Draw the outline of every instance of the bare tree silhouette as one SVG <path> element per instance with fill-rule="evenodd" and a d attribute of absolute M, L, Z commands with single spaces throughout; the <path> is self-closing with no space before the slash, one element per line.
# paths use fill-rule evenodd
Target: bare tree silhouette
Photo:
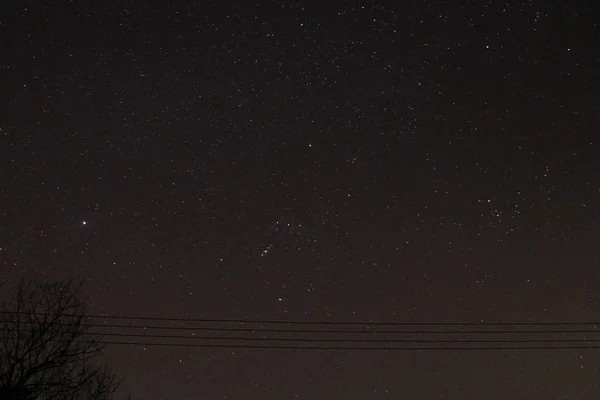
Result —
<path fill-rule="evenodd" d="M 90 333 L 85 315 L 85 304 L 78 299 L 80 287 L 70 282 L 41 283 L 21 281 L 18 286 L 15 297 L 0 305 L 0 400 L 110 400 L 120 383 L 109 367 L 98 360 L 105 346 L 97 334 Z"/>

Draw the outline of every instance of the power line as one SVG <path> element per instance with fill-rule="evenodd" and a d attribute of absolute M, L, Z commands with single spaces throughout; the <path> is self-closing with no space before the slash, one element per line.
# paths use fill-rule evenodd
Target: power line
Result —
<path fill-rule="evenodd" d="M 261 332 L 280 333 L 300 333 L 365 334 L 375 335 L 378 334 L 558 334 L 581 333 L 600 333 L 600 329 L 590 330 L 518 330 L 416 330 L 358 330 L 336 329 L 296 329 L 274 328 L 245 328 L 177 326 L 143 325 L 113 324 L 85 324 L 86 327 L 103 328 L 120 328 L 150 330 L 170 330 L 193 331 L 213 331 L 236 332 L 261 333 Z M 25 324 L 30 323 L 25 320 Z"/>
<path fill-rule="evenodd" d="M 273 333 L 319 333 L 352 334 L 368 334 L 372 335 L 381 334 L 557 334 L 580 333 L 600 333 L 600 329 L 566 330 L 460 330 L 383 330 L 379 329 L 375 330 L 323 329 L 308 329 L 264 328 L 245 328 L 182 326 L 139 325 L 117 324 L 86 324 L 86 326 L 98 328 L 121 328 L 151 330 L 162 330 L 203 331 L 245 332 L 252 333 L 270 332 Z"/>
<path fill-rule="evenodd" d="M 533 346 L 479 347 L 378 347 L 357 347 L 335 346 L 286 346 L 231 344 L 211 344 L 203 343 L 197 344 L 175 343 L 130 342 L 112 341 L 101 341 L 100 344 L 115 345 L 126 345 L 152 347 L 154 346 L 171 347 L 178 347 L 219 348 L 255 349 L 284 350 L 337 350 L 360 351 L 365 350 L 388 351 L 432 351 L 436 350 L 443 351 L 458 351 L 477 350 L 482 351 L 505 350 L 600 350 L 600 346 Z"/>
<path fill-rule="evenodd" d="M 172 322 L 224 323 L 235 324 L 260 324 L 283 325 L 329 325 L 333 326 L 346 325 L 387 326 L 585 326 L 596 325 L 600 326 L 600 322 L 581 321 L 564 322 L 566 321 L 532 322 L 392 322 L 370 321 L 321 321 L 275 320 L 243 319 L 208 319 L 198 318 L 164 317 L 134 316 L 130 315 L 126 316 L 112 315 L 86 315 L 85 318 L 96 319 L 117 319 L 140 320 Z M 0 314 L 15 314 L 14 312 L 6 311 L 0 311 Z M 41 313 L 20 313 L 31 315 L 45 315 Z M 66 317 L 72 317 L 78 315 L 65 314 L 61 314 Z"/>
<path fill-rule="evenodd" d="M 509 343 L 587 343 L 600 343 L 600 339 L 590 339 L 586 338 L 576 339 L 460 339 L 356 339 L 332 338 L 324 338 L 260 337 L 236 336 L 200 336 L 180 335 L 142 334 L 137 334 L 113 332 L 82 332 L 83 335 L 127 337 L 163 339 L 202 340 L 254 341 L 269 342 L 300 342 L 335 343 L 369 343 L 373 344 L 392 343 L 449 343 L 458 344 L 481 343 L 494 343 L 498 344 Z M 6 333 L 37 332 L 34 330 L 20 329 L 6 329 Z M 55 339 L 58 341 L 69 341 L 66 339 Z"/>
<path fill-rule="evenodd" d="M 578 325 L 582 326 L 587 325 L 600 325 L 600 322 L 403 322 L 359 321 L 301 321 L 279 320 L 223 319 L 174 318 L 160 317 L 126 316 L 108 316 L 90 315 L 89 318 L 96 319 L 120 319 L 139 320 L 190 322 L 213 323 L 248 324 L 294 325 L 355 325 L 378 326 L 554 326 L 567 325 L 571 326 Z"/>
<path fill-rule="evenodd" d="M 121 345 L 155 347 L 219 348 L 273 349 L 310 350 L 345 350 L 350 351 L 371 350 L 386 351 L 419 350 L 423 351 L 440 350 L 479 350 L 483 351 L 502 350 L 600 350 L 600 345 L 585 346 L 586 343 L 599 343 L 600 339 L 507 339 L 499 340 L 477 339 L 432 340 L 414 339 L 389 340 L 353 339 L 326 339 L 266 338 L 205 336 L 201 337 L 170 335 L 126 334 L 115 332 L 102 333 L 91 332 L 88 334 L 109 336 L 163 339 L 163 341 L 153 341 L 147 342 L 115 340 L 88 340 L 50 339 L 49 341 L 84 343 L 93 343 L 109 345 Z M 236 341 L 238 343 L 193 343 L 173 342 L 173 339 L 181 340 L 190 339 L 209 341 L 218 340 Z M 361 346 L 339 345 L 345 343 L 362 343 L 382 346 Z M 389 346 L 390 343 L 396 343 L 413 344 L 408 346 Z M 262 342 L 259 344 L 243 343 L 245 341 Z M 494 345 L 482 346 L 472 345 L 484 343 Z M 273 344 L 273 342 L 286 342 L 291 344 Z M 316 346 L 308 343 L 323 343 Z M 564 345 L 564 343 L 571 343 L 579 345 Z M 432 344 L 439 344 L 439 346 L 429 346 Z"/>
<path fill-rule="evenodd" d="M 311 329 L 295 328 L 291 329 L 285 328 L 256 328 L 252 327 L 242 328 L 220 327 L 193 326 L 151 325 L 129 324 L 106 324 L 84 323 L 83 326 L 97 328 L 113 328 L 151 330 L 199 331 L 245 332 L 250 333 L 287 333 L 292 334 L 311 333 L 334 334 L 359 334 L 378 335 L 401 334 L 409 335 L 412 334 L 447 334 L 451 335 L 460 334 L 486 334 L 490 335 L 499 334 L 575 334 L 600 333 L 600 329 L 545 329 L 543 330 L 535 329 L 487 330 L 399 330 L 365 329 L 367 330 L 347 329 Z M 21 324 L 36 324 L 38 321 L 20 321 Z M 68 326 L 73 324 L 66 323 L 62 325 Z"/>
<path fill-rule="evenodd" d="M 499 340 L 483 339 L 439 339 L 437 340 L 431 339 L 335 339 L 299 338 L 272 338 L 243 337 L 237 336 L 232 337 L 212 336 L 196 336 L 140 334 L 102 333 L 93 332 L 88 334 L 103 336 L 133 337 L 150 338 L 174 339 L 215 340 L 234 340 L 257 341 L 303 342 L 343 343 L 455 343 L 459 344 L 464 343 L 574 343 L 585 342 L 600 343 L 600 339 L 503 339 Z"/>

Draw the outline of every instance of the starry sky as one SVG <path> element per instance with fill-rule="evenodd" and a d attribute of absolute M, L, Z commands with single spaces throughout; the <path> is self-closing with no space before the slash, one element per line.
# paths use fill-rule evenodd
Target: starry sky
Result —
<path fill-rule="evenodd" d="M 92 315 L 295 321 L 452 322 L 492 322 L 597 321 L 600 304 L 600 46 L 600 16 L 584 2 L 518 1 L 363 1 L 347 2 L 249 1 L 115 2 L 3 1 L 0 16 L 0 278 L 73 279 L 85 281 L 84 295 Z M 124 381 L 121 393 L 140 399 L 542 399 L 557 398 L 598 399 L 600 358 L 597 350 L 507 351 L 368 351 L 241 349 L 112 345 L 105 352 Z"/>

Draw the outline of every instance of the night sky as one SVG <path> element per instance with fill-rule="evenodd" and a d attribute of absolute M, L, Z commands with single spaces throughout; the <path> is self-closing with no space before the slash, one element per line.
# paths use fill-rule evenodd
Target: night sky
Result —
<path fill-rule="evenodd" d="M 597 322 L 600 296 L 600 15 L 585 2 L 489 1 L 322 2 L 272 1 L 259 2 L 199 1 L 164 2 L 6 1 L 0 7 L 0 278 L 73 279 L 85 281 L 84 294 L 91 315 L 295 321 L 450 322 Z M 598 399 L 600 395 L 600 354 L 599 350 L 387 351 L 238 349 L 111 345 L 105 354 L 125 380 L 120 393 L 138 399 Z"/>

